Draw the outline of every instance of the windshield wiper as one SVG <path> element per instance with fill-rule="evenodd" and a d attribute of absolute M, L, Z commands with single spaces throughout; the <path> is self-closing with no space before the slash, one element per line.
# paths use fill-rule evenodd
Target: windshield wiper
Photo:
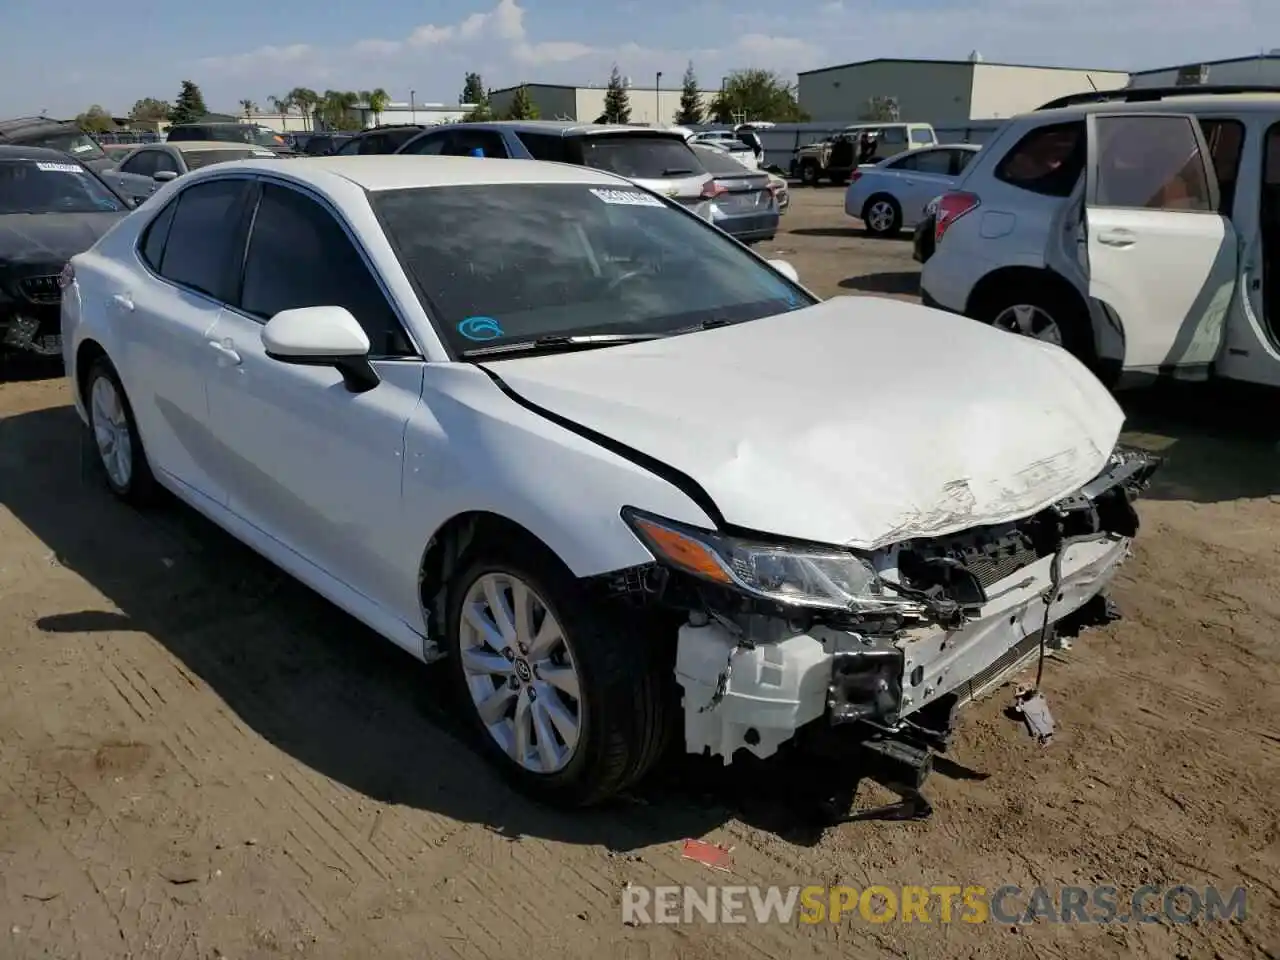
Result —
<path fill-rule="evenodd" d="M 606 334 L 545 336 L 530 340 L 469 349 L 460 353 L 461 358 L 470 358 L 520 353 L 554 352 L 653 340 L 667 336 L 667 333 L 648 333 L 646 334 Z"/>

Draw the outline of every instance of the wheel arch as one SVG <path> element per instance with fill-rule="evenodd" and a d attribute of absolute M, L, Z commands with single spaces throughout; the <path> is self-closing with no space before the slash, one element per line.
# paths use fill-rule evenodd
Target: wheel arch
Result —
<path fill-rule="evenodd" d="M 108 357 L 107 352 L 98 341 L 91 338 L 85 338 L 77 348 L 74 361 L 74 368 L 72 372 L 77 395 L 74 399 L 83 407 L 87 402 L 85 394 L 88 375 L 94 363 L 100 358 Z"/>

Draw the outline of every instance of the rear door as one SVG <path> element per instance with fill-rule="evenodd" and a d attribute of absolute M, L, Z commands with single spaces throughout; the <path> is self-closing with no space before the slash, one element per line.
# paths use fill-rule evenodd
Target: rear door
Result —
<path fill-rule="evenodd" d="M 1209 152 L 1198 123 L 1188 114 L 1096 113 L 1087 117 L 1088 149 L 1085 189 L 1085 228 L 1089 293 L 1094 311 L 1103 310 L 1124 332 L 1124 369 L 1154 372 L 1207 365 L 1216 358 L 1223 340 L 1227 310 L 1234 289 L 1237 239 L 1230 221 L 1219 213 L 1218 185 Z"/>
<path fill-rule="evenodd" d="M 951 188 L 956 178 L 953 173 L 955 166 L 953 151 L 946 149 L 923 149 L 911 152 L 887 165 L 884 169 L 892 172 L 891 183 L 901 208 L 905 225 L 914 225 L 923 214 L 923 208 L 930 200 Z"/>

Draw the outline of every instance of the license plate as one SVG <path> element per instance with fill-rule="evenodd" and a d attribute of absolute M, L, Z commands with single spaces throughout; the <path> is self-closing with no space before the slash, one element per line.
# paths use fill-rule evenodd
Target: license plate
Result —
<path fill-rule="evenodd" d="M 762 209 L 767 203 L 767 194 L 761 191 L 750 192 L 750 193 L 733 194 L 719 203 L 726 212 L 738 213 L 743 212 L 752 212 Z"/>

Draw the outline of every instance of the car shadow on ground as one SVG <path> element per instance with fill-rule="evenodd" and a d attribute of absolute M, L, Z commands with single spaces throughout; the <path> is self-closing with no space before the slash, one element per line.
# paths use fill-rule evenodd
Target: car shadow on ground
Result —
<path fill-rule="evenodd" d="M 919 293 L 920 274 L 918 270 L 898 271 L 879 272 L 850 277 L 840 281 L 838 285 L 843 289 L 874 293 L 902 295 L 915 295 Z"/>
<path fill-rule="evenodd" d="M 1280 406 L 1280 392 L 1242 385 L 1169 382 L 1119 393 L 1118 397 L 1126 414 L 1124 441 L 1161 455 L 1165 460 L 1144 497 L 1154 499 L 1212 503 L 1243 499 L 1280 498 L 1280 418 L 1273 414 Z"/>
<path fill-rule="evenodd" d="M 46 358 L 8 352 L 0 349 L 0 384 L 6 383 L 29 382 L 62 375 L 62 358 Z"/>
<path fill-rule="evenodd" d="M 784 232 L 797 236 L 824 238 L 858 238 L 865 239 L 870 237 L 861 226 L 852 227 L 827 227 L 795 228 Z"/>
<path fill-rule="evenodd" d="M 634 794 L 602 808 L 568 814 L 533 804 L 514 792 L 475 752 L 449 691 L 446 670 L 422 665 L 172 498 L 142 512 L 110 497 L 74 411 L 62 406 L 0 420 L 0 503 L 52 551 L 56 560 L 95 587 L 116 610 L 66 610 L 39 619 L 39 629 L 63 636 L 138 631 L 158 641 L 264 739 L 310 768 L 376 800 L 432 811 L 512 836 L 534 836 L 625 851 L 703 835 L 735 816 L 800 844 L 816 843 L 822 835 L 822 804 L 831 792 L 829 777 L 804 790 L 782 760 L 722 763 L 672 751 Z"/>

